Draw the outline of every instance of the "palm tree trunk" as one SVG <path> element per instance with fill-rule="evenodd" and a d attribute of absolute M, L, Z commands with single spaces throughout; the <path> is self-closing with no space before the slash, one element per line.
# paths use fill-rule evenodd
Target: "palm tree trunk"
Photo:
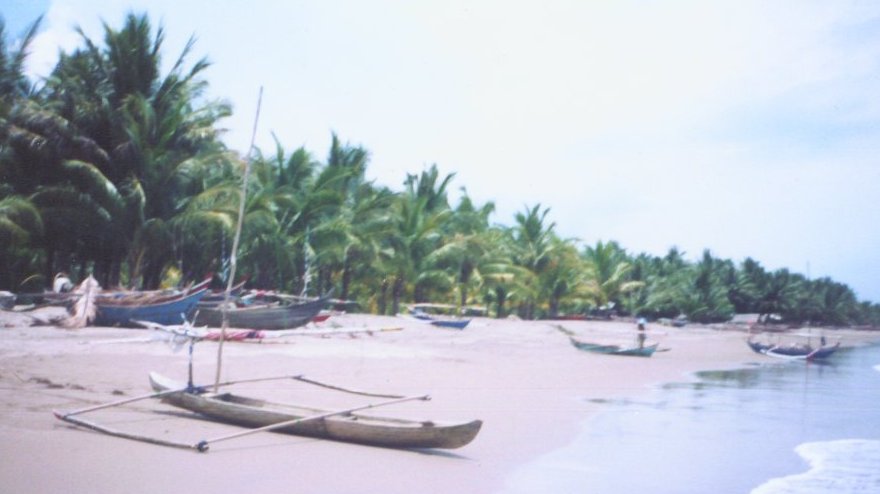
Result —
<path fill-rule="evenodd" d="M 353 275 L 350 260 L 346 258 L 343 269 L 342 277 L 342 281 L 341 292 L 340 296 L 342 300 L 347 300 L 349 293 L 351 280 Z"/>
<path fill-rule="evenodd" d="M 404 282 L 402 276 L 396 276 L 394 283 L 392 297 L 393 295 L 392 304 L 392 314 L 394 315 L 399 314 L 400 302 L 402 295 Z"/>
<path fill-rule="evenodd" d="M 506 290 L 500 287 L 495 288 L 496 296 L 496 318 L 500 319 L 506 317 L 505 310 L 506 297 L 507 295 Z"/>
<path fill-rule="evenodd" d="M 379 298 L 377 303 L 378 307 L 377 307 L 379 315 L 385 315 L 387 307 L 387 296 L 389 285 L 387 278 L 383 278 L 380 291 Z"/>
<path fill-rule="evenodd" d="M 54 279 L 54 267 L 56 256 L 56 250 L 49 245 L 46 245 L 45 249 L 46 251 L 46 265 L 45 263 L 46 270 L 45 274 L 46 276 L 46 281 L 49 287 L 51 287 L 53 283 Z"/>
<path fill-rule="evenodd" d="M 549 316 L 555 318 L 558 314 L 559 311 L 560 295 L 555 294 L 550 298 L 549 311 Z"/>

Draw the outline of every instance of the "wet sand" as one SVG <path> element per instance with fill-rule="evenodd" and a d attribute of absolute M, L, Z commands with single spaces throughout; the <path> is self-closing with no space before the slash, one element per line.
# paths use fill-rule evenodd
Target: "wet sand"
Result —
<path fill-rule="evenodd" d="M 215 445 L 205 454 L 116 438 L 81 429 L 55 419 L 52 410 L 71 410 L 149 393 L 148 372 L 156 371 L 184 382 L 187 372 L 187 348 L 175 350 L 151 331 L 113 328 L 63 329 L 51 326 L 25 327 L 26 321 L 0 315 L 0 483 L 7 492 L 138 493 L 210 491 L 275 493 L 382 492 L 387 494 L 419 492 L 499 492 L 515 468 L 569 443 L 586 419 L 601 409 L 603 401 L 642 394 L 665 382 L 680 381 L 700 370 L 733 368 L 768 358 L 752 353 L 745 343 L 746 332 L 695 326 L 680 328 L 649 325 L 648 341 L 659 341 L 662 350 L 649 359 L 598 355 L 575 350 L 557 324 L 592 342 L 623 343 L 636 340 L 633 323 L 606 321 L 530 321 L 475 319 L 465 330 L 441 329 L 403 317 L 340 315 L 314 327 L 328 329 L 403 328 L 398 331 L 284 338 L 285 343 L 225 343 L 222 380 L 283 375 L 301 375 L 351 388 L 404 395 L 431 394 L 432 400 L 410 402 L 377 409 L 376 414 L 443 421 L 484 420 L 482 431 L 471 444 L 455 450 L 414 451 L 379 448 L 272 433 L 260 433 Z M 84 415 L 88 419 L 116 429 L 187 443 L 242 430 L 236 427 L 203 420 L 151 399 Z M 280 401 L 338 409 L 366 404 L 378 399 L 330 391 L 288 380 L 236 385 L 229 390 Z M 195 380 L 201 384 L 214 382 L 218 343 L 201 341 L 194 347 Z M 872 332 L 836 331 L 846 345 L 877 340 L 880 335 Z"/>

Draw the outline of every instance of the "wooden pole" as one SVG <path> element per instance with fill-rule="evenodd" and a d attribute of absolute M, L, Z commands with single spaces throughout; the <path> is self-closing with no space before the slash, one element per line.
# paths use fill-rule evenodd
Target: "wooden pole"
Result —
<path fill-rule="evenodd" d="M 75 410 L 65 413 L 54 411 L 55 416 L 61 419 L 85 413 L 113 407 L 152 398 L 160 398 L 167 395 L 184 392 L 193 388 L 187 387 L 183 387 L 170 390 L 166 390 L 124 399 L 116 401 Z M 219 384 L 219 386 L 228 386 L 237 384 L 286 379 L 300 380 L 305 376 L 299 375 L 286 375 L 284 376 L 279 376 L 228 381 Z"/>
<path fill-rule="evenodd" d="M 345 388 L 311 379 L 304 376 L 294 376 L 293 379 L 309 384 L 337 391 L 360 395 L 373 397 L 394 399 L 405 398 L 404 396 L 399 395 L 381 394 Z"/>
<path fill-rule="evenodd" d="M 419 400 L 430 400 L 430 395 L 421 395 L 419 396 L 405 397 L 388 401 L 351 408 L 343 410 L 328 412 L 272 424 L 265 426 L 207 440 L 200 441 L 196 446 L 199 451 L 204 452 L 208 450 L 210 444 L 237 438 L 261 432 L 270 431 L 310 421 L 318 420 L 334 416 L 342 415 L 358 411 L 410 401 Z"/>
<path fill-rule="evenodd" d="M 151 398 L 159 398 L 168 395 L 185 391 L 189 388 L 178 388 L 180 389 L 167 390 L 138 396 L 112 402 L 79 409 L 62 414 L 60 411 L 53 411 L 54 415 L 62 420 L 68 417 L 85 413 L 122 405 Z"/>
<path fill-rule="evenodd" d="M 257 107 L 253 128 L 252 135 L 247 157 L 245 161 L 245 170 L 242 185 L 239 209 L 239 213 L 233 245 L 230 260 L 230 271 L 225 292 L 222 313 L 221 336 L 219 341 L 214 390 L 215 394 L 219 388 L 222 366 L 222 353 L 228 325 L 228 317 L 227 312 L 230 296 L 234 282 L 237 263 L 237 251 L 240 240 L 245 210 L 249 177 L 251 168 L 250 163 L 250 158 L 254 148 L 258 122 L 261 106 L 263 90 L 261 85 L 259 92 Z"/>
<path fill-rule="evenodd" d="M 116 430 L 88 421 L 79 418 L 75 418 L 68 415 L 63 415 L 56 411 L 54 413 L 57 418 L 64 421 L 93 430 L 113 436 L 140 441 L 160 445 L 188 449 L 199 449 L 199 444 L 190 444 L 171 441 L 134 434 Z"/>

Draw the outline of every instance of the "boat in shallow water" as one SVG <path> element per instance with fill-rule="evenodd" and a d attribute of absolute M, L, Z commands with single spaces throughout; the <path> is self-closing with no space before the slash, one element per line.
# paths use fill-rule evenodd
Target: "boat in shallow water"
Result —
<path fill-rule="evenodd" d="M 354 413 L 345 413 L 307 421 L 277 429 L 277 431 L 298 435 L 377 446 L 399 448 L 436 448 L 453 449 L 467 445 L 476 437 L 482 425 L 480 420 L 455 423 L 410 420 Z M 175 406 L 201 414 L 220 421 L 248 427 L 262 427 L 298 419 L 334 413 L 309 407 L 275 403 L 230 393 L 212 393 L 203 388 L 197 387 L 186 390 L 187 386 L 156 373 L 150 373 L 150 384 L 157 393 L 182 389 L 163 396 L 163 401 Z"/>
<path fill-rule="evenodd" d="M 828 358 L 841 346 L 839 341 L 832 345 L 823 345 L 819 347 L 814 347 L 808 344 L 799 344 L 785 345 L 765 343 L 758 342 L 750 338 L 747 342 L 751 349 L 757 353 L 777 358 L 797 360 L 820 360 Z"/>

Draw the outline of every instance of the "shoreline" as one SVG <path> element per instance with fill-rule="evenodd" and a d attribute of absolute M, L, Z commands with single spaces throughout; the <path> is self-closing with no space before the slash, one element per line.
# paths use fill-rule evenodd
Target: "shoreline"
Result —
<path fill-rule="evenodd" d="M 297 492 L 407 492 L 430 485 L 435 492 L 498 492 L 515 469 L 570 443 L 584 422 L 603 409 L 603 401 L 637 397 L 669 382 L 697 379 L 696 372 L 738 368 L 769 358 L 753 353 L 745 343 L 746 333 L 695 326 L 680 328 L 649 325 L 649 337 L 671 351 L 656 354 L 650 359 L 589 354 L 575 349 L 555 325 L 596 340 L 633 340 L 634 325 L 615 321 L 521 321 L 475 318 L 464 331 L 439 328 L 401 317 L 350 314 L 333 317 L 315 327 L 360 329 L 398 327 L 403 330 L 347 335 L 288 337 L 289 343 L 248 344 L 228 342 L 224 345 L 223 380 L 285 374 L 300 374 L 350 388 L 408 395 L 430 393 L 432 401 L 384 409 L 378 414 L 437 420 L 483 419 L 483 429 L 472 443 L 460 449 L 428 452 L 399 451 L 277 434 L 258 434 L 220 445 L 207 454 L 174 450 L 84 431 L 54 419 L 52 409 L 68 410 L 148 393 L 147 373 L 154 370 L 183 381 L 186 375 L 186 348 L 175 353 L 166 342 L 151 341 L 149 331 L 95 327 L 72 331 L 51 327 L 0 328 L 0 388 L 4 413 L 0 415 L 0 436 L 7 461 L 0 468 L 0 482 L 17 492 L 116 492 L 122 484 L 130 493 L 205 488 L 232 493 L 248 488 L 261 492 L 287 492 L 294 484 Z M 124 430 L 142 429 L 168 439 L 211 437 L 236 428 L 181 416 L 175 409 L 151 400 L 95 413 L 91 419 Z M 363 399 L 285 384 L 251 384 L 240 389 L 242 393 L 324 407 L 363 405 Z M 201 342 L 195 346 L 194 362 L 198 382 L 213 381 L 217 343 Z M 880 339 L 880 332 L 833 330 L 850 346 Z"/>

